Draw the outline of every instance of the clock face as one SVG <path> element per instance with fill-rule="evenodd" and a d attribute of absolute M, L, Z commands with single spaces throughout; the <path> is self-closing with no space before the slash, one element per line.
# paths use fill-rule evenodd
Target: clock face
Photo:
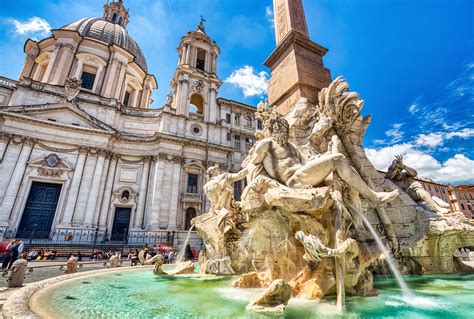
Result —
<path fill-rule="evenodd" d="M 51 167 L 55 167 L 57 166 L 59 162 L 59 158 L 57 154 L 49 154 L 45 159 L 48 166 Z"/>

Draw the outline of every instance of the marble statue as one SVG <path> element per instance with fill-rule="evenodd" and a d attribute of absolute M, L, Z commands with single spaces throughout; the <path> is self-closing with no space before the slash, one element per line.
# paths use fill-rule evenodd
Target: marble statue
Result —
<path fill-rule="evenodd" d="M 291 188 L 296 189 L 311 188 L 320 185 L 332 172 L 337 172 L 343 181 L 356 190 L 368 199 L 377 205 L 392 201 L 398 196 L 398 191 L 386 192 L 375 192 L 365 183 L 354 168 L 350 164 L 344 155 L 339 153 L 329 153 L 317 155 L 311 158 L 306 158 L 296 146 L 288 140 L 289 136 L 289 126 L 287 120 L 280 116 L 276 116 L 270 122 L 270 131 L 272 136 L 259 141 L 256 145 L 250 161 L 250 163 L 256 166 L 261 165 L 268 176 L 277 181 Z"/>
<path fill-rule="evenodd" d="M 389 167 L 385 177 L 393 182 L 407 193 L 414 201 L 423 205 L 428 210 L 435 212 L 435 213 L 446 214 L 450 212 L 450 205 L 441 199 L 435 196 L 431 196 L 423 187 L 421 183 L 415 180 L 417 174 L 416 170 L 404 164 L 402 155 L 397 155 Z"/>
<path fill-rule="evenodd" d="M 302 257 L 308 261 L 315 261 L 319 262 L 324 257 L 336 257 L 340 256 L 345 255 L 349 258 L 355 258 L 359 253 L 359 248 L 357 242 L 351 238 L 347 238 L 337 249 L 333 249 L 329 248 L 323 244 L 319 238 L 314 236 L 306 236 L 303 231 L 299 231 L 295 233 L 295 238 L 300 241 L 303 245 L 305 249 L 306 254 Z"/>

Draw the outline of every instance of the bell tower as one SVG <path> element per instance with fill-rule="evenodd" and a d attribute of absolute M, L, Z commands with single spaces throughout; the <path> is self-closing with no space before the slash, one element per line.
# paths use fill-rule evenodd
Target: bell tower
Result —
<path fill-rule="evenodd" d="M 310 40 L 303 7 L 302 0 L 273 0 L 275 28 L 275 32 L 277 47 L 263 64 L 271 69 L 271 77 L 268 84 L 268 94 L 269 104 L 276 107 L 280 113 L 287 114 L 300 98 L 306 98 L 310 104 L 317 104 L 318 92 L 331 83 L 330 70 L 324 67 L 322 58 L 326 54 L 327 49 Z"/>
<path fill-rule="evenodd" d="M 201 16 L 201 20 L 194 31 L 189 32 L 182 37 L 178 49 L 178 65 L 170 85 L 174 89 L 172 109 L 179 115 L 188 116 L 193 113 L 198 117 L 207 122 L 215 123 L 218 117 L 216 100 L 218 89 L 222 83 L 217 74 L 217 59 L 220 52 L 219 48 L 216 43 L 206 34 L 204 24 L 205 20 Z"/>
<path fill-rule="evenodd" d="M 127 9 L 125 7 L 122 0 L 118 0 L 116 1 L 112 0 L 111 2 L 107 1 L 107 2 L 104 6 L 104 13 L 103 18 L 108 21 L 118 24 L 124 27 L 128 24 L 129 18 L 129 13 Z"/>

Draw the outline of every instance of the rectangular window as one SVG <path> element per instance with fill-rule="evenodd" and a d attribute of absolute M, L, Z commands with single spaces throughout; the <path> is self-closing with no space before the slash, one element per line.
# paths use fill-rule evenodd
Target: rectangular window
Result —
<path fill-rule="evenodd" d="M 235 123 L 236 125 L 240 125 L 240 116 L 236 114 L 235 117 Z"/>
<path fill-rule="evenodd" d="M 239 135 L 235 135 L 234 138 L 234 148 L 238 150 L 242 149 L 241 148 L 240 136 Z"/>
<path fill-rule="evenodd" d="M 236 181 L 238 182 L 234 182 L 234 199 L 238 201 L 240 201 L 241 197 L 242 189 L 242 185 L 241 181 Z"/>
<path fill-rule="evenodd" d="M 442 191 L 445 195 L 446 193 L 446 191 L 444 187 L 443 186 Z"/>
<path fill-rule="evenodd" d="M 232 137 L 231 133 L 227 133 L 227 141 L 231 141 L 231 137 Z"/>
<path fill-rule="evenodd" d="M 259 130 L 263 129 L 263 124 L 261 120 L 259 118 L 257 121 L 257 127 Z"/>
<path fill-rule="evenodd" d="M 231 114 L 230 113 L 226 113 L 226 121 L 229 125 L 231 122 Z"/>
<path fill-rule="evenodd" d="M 461 209 L 464 210 L 465 210 L 464 204 L 463 203 L 459 204 L 461 205 Z"/>
<path fill-rule="evenodd" d="M 81 83 L 82 88 L 89 89 L 87 90 L 92 90 L 93 88 L 96 76 L 96 74 L 85 71 L 83 71 L 81 76 L 82 84 Z"/>
<path fill-rule="evenodd" d="M 251 127 L 253 127 L 253 120 L 250 116 L 246 116 L 245 118 L 246 122 L 246 126 Z"/>
<path fill-rule="evenodd" d="M 466 193 L 464 193 L 464 196 L 467 201 L 468 199 L 468 197 Z"/>
<path fill-rule="evenodd" d="M 248 137 L 247 136 L 245 140 L 246 144 L 246 151 L 248 152 L 251 148 L 253 145 L 253 138 Z"/>
<path fill-rule="evenodd" d="M 187 193 L 198 193 L 198 175 L 192 174 L 188 174 Z"/>
<path fill-rule="evenodd" d="M 434 188 L 437 193 L 439 190 L 439 189 L 435 184 Z"/>
<path fill-rule="evenodd" d="M 130 98 L 130 94 L 131 95 L 129 91 L 126 91 L 124 97 L 123 103 L 126 107 L 127 106 L 129 105 Z"/>

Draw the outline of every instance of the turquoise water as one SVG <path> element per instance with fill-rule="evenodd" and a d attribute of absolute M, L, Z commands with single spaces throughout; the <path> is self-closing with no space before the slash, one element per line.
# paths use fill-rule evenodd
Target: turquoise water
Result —
<path fill-rule="evenodd" d="M 133 271 L 108 274 L 70 281 L 59 285 L 39 296 L 38 300 L 43 308 L 55 317 L 82 318 L 227 318 L 267 318 L 275 316 L 251 313 L 245 310 L 247 303 L 262 290 L 256 289 L 231 289 L 231 283 L 235 278 L 205 279 L 162 276 L 156 278 L 150 269 L 141 271 Z M 423 318 L 468 318 L 474 316 L 474 275 L 447 275 L 442 276 L 405 277 L 416 298 L 412 300 L 403 300 L 400 290 L 392 278 L 377 279 L 375 285 L 379 292 L 378 297 L 348 297 L 346 311 L 341 315 L 334 314 L 334 298 L 328 298 L 317 302 L 298 299 L 292 299 L 283 316 L 277 318 L 402 318 L 406 319 Z"/>

